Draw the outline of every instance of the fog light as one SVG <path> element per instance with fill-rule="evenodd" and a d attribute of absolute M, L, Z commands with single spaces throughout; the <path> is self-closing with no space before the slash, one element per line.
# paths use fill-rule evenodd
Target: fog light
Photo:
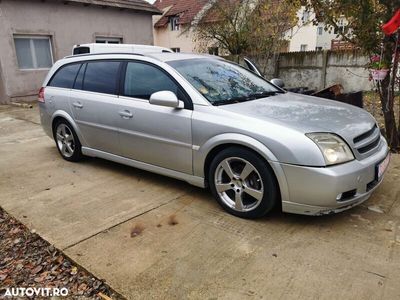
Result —
<path fill-rule="evenodd" d="M 343 194 L 341 193 L 337 195 L 336 199 L 337 201 L 341 200 Z"/>

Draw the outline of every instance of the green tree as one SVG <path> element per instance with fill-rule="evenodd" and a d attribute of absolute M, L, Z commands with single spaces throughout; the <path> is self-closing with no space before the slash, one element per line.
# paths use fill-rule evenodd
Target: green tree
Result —
<path fill-rule="evenodd" d="M 388 64 L 390 71 L 388 76 L 381 82 L 377 85 L 385 121 L 385 131 L 387 139 L 392 150 L 398 150 L 400 145 L 400 117 L 397 124 L 394 111 L 395 91 L 395 84 L 398 65 L 398 55 L 394 56 L 397 46 L 398 36 L 385 37 L 381 29 L 382 24 L 390 20 L 400 6 L 399 1 L 391 0 L 309 0 L 306 5 L 315 12 L 315 23 L 322 22 L 328 27 L 336 29 L 342 39 L 351 43 L 360 48 L 365 54 L 370 56 L 382 54 L 381 60 Z M 349 24 L 344 29 L 339 27 L 339 20 L 345 17 Z"/>

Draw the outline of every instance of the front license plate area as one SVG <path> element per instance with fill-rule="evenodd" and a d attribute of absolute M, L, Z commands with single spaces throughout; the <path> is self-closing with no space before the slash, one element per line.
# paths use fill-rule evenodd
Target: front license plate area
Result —
<path fill-rule="evenodd" d="M 390 153 L 389 153 L 384 160 L 377 165 L 376 170 L 377 176 L 376 176 L 378 181 L 380 181 L 382 177 L 387 169 L 389 165 L 390 159 Z"/>

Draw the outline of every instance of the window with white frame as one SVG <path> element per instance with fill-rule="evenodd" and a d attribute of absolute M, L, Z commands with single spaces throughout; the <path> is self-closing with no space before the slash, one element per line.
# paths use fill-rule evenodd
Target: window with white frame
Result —
<path fill-rule="evenodd" d="M 14 35 L 14 40 L 17 58 L 19 69 L 46 69 L 50 68 L 53 64 L 53 56 L 52 51 L 51 40 L 49 36 L 32 36 Z"/>
<path fill-rule="evenodd" d="M 302 17 L 302 21 L 303 23 L 307 23 L 309 21 L 310 15 L 309 11 L 308 10 L 304 10 L 303 13 Z"/>
<path fill-rule="evenodd" d="M 122 42 L 122 38 L 116 37 L 96 37 L 96 43 L 114 44 L 121 44 Z"/>
<path fill-rule="evenodd" d="M 323 33 L 323 27 L 318 27 L 318 35 L 322 35 Z"/>
<path fill-rule="evenodd" d="M 307 51 L 308 45 L 306 44 L 302 44 L 300 47 L 300 51 L 305 52 L 303 51 Z"/>
<path fill-rule="evenodd" d="M 335 27 L 334 34 L 343 34 L 345 31 L 346 27 L 344 19 L 340 19 L 337 24 L 337 27 Z"/>
<path fill-rule="evenodd" d="M 171 31 L 179 31 L 180 28 L 179 23 L 179 17 L 177 16 L 173 16 L 175 17 L 170 17 L 170 23 Z"/>

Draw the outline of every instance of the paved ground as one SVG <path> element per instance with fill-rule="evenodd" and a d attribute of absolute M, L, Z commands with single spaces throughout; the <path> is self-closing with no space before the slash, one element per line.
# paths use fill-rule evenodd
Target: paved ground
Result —
<path fill-rule="evenodd" d="M 348 299 L 396 299 L 400 298 L 400 179 L 400 156 L 394 156 L 391 167 L 383 183 L 370 200 L 363 205 L 341 214 L 322 217 L 308 217 L 277 213 L 257 221 L 242 220 L 224 213 L 207 192 L 178 181 L 98 159 L 89 159 L 79 164 L 68 163 L 60 158 L 54 144 L 42 131 L 38 123 L 37 111 L 0 105 L 0 206 L 52 243 L 77 262 L 100 278 L 104 278 L 116 290 L 128 298 L 185 299 L 268 299 L 272 298 L 325 299 L 339 298 Z M 138 236 L 130 237 L 134 227 Z"/>

